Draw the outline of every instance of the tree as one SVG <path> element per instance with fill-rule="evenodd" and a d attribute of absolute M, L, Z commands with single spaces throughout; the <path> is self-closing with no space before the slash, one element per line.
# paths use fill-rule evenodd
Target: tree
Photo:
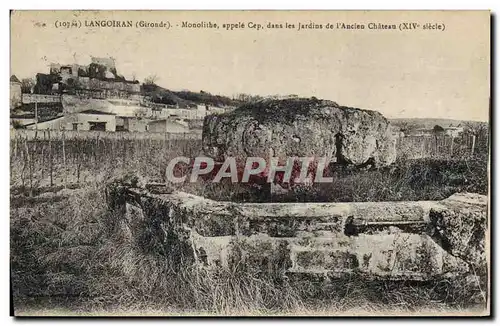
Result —
<path fill-rule="evenodd" d="M 10 123 L 12 123 L 12 127 L 15 129 L 25 129 L 25 127 L 21 122 L 17 120 L 14 120 Z"/>
<path fill-rule="evenodd" d="M 147 85 L 156 85 L 156 83 L 159 79 L 159 77 L 155 74 L 149 76 L 144 79 L 144 84 Z"/>
<path fill-rule="evenodd" d="M 437 133 L 435 134 L 446 131 L 444 129 L 444 128 L 438 125 L 435 125 L 433 128 L 434 133 Z"/>
<path fill-rule="evenodd" d="M 24 93 L 31 93 L 34 88 L 35 84 L 36 84 L 34 78 L 23 78 L 21 82 L 21 92 Z"/>
<path fill-rule="evenodd" d="M 408 122 L 404 122 L 400 123 L 400 131 L 405 132 L 407 132 L 409 130 L 409 126 Z"/>

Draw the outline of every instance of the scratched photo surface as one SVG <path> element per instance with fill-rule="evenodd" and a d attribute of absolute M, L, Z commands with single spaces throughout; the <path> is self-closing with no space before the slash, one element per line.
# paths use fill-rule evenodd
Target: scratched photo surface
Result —
<path fill-rule="evenodd" d="M 489 316 L 490 312 L 490 212 L 489 208 L 490 112 L 490 11 L 15 11 L 10 14 L 10 264 L 11 296 L 14 316 Z"/>

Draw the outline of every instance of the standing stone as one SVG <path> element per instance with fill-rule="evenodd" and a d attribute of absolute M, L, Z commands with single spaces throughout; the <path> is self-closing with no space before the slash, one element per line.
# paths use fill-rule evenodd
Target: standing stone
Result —
<path fill-rule="evenodd" d="M 229 157 L 245 158 L 252 156 L 268 158 L 270 152 L 272 156 L 284 159 L 293 156 L 303 157 L 307 156 L 330 157 L 340 163 L 359 165 L 372 162 L 379 166 L 389 165 L 396 160 L 395 140 L 390 132 L 388 120 L 378 112 L 340 106 L 336 102 L 314 99 L 303 99 L 267 100 L 245 105 L 231 112 L 223 114 L 207 116 L 204 121 L 203 132 L 203 149 L 205 154 L 220 162 Z"/>

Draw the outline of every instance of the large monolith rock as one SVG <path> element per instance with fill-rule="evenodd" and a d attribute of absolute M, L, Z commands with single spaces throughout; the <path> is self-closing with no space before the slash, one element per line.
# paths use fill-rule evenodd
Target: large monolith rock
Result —
<path fill-rule="evenodd" d="M 204 121 L 203 132 L 203 149 L 206 155 L 222 162 L 226 157 L 265 157 L 272 156 L 282 158 L 294 156 L 303 157 L 330 157 L 340 163 L 360 165 L 371 161 L 379 166 L 389 165 L 396 160 L 395 140 L 390 132 L 388 120 L 379 112 L 341 106 L 334 102 L 314 99 L 303 99 L 265 100 L 244 105 L 231 112 L 223 114 L 207 116 Z"/>

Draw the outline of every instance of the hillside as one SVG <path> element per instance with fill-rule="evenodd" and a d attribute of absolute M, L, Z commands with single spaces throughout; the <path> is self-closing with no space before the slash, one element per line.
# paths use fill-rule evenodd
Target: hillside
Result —
<path fill-rule="evenodd" d="M 231 106 L 239 106 L 243 102 L 236 100 L 234 100 L 228 97 L 219 95 L 215 95 L 202 91 L 198 92 L 186 91 L 172 91 L 157 85 L 149 85 L 143 84 L 141 88 L 141 92 L 143 96 L 149 97 L 152 102 L 170 105 L 177 105 L 182 108 L 204 104 L 218 107 Z"/>

